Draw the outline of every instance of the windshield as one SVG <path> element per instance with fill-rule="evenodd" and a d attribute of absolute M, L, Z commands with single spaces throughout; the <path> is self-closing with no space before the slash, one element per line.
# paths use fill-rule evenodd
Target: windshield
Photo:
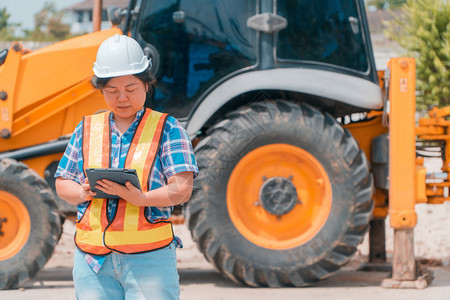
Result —
<path fill-rule="evenodd" d="M 287 19 L 289 26 L 279 32 L 277 47 L 277 57 L 281 60 L 296 60 L 316 62 L 340 66 L 362 72 L 368 72 L 368 61 L 362 34 L 362 28 L 357 7 L 357 1 L 339 0 L 278 0 L 278 14 Z"/>
<path fill-rule="evenodd" d="M 256 33 L 247 27 L 246 23 L 248 18 L 256 13 L 256 5 L 254 1 L 204 0 L 165 0 L 163 1 L 148 1 L 144 3 L 139 29 L 139 34 L 146 43 L 154 46 L 159 54 L 160 67 L 157 73 L 158 84 L 150 104 L 152 108 L 167 111 L 177 117 L 187 116 L 196 100 L 211 86 L 233 72 L 247 67 L 256 64 Z"/>

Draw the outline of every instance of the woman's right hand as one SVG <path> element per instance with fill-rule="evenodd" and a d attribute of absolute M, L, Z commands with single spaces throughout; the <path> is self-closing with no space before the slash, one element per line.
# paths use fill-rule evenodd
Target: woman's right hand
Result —
<path fill-rule="evenodd" d="M 84 193 L 82 197 L 85 201 L 91 201 L 94 197 L 97 194 L 91 190 L 89 182 L 87 178 L 86 177 L 84 185 L 83 183 L 81 185 L 83 189 Z"/>
<path fill-rule="evenodd" d="M 87 179 L 84 184 L 80 184 L 72 180 L 66 179 L 61 178 L 63 177 L 57 177 L 55 183 L 57 193 L 60 198 L 73 205 L 77 205 L 93 199 L 96 193 L 91 191 L 90 186 Z"/>

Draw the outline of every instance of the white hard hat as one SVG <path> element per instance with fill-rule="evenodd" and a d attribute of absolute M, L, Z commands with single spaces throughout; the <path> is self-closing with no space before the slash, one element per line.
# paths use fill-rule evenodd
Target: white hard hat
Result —
<path fill-rule="evenodd" d="M 94 64 L 93 71 L 97 77 L 102 78 L 115 77 L 140 73 L 147 69 L 151 63 L 136 40 L 127 36 L 117 34 L 105 40 L 100 46 L 97 53 L 96 61 Z"/>

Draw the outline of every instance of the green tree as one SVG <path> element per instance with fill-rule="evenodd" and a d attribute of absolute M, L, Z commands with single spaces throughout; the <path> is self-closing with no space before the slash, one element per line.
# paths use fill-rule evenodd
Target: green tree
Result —
<path fill-rule="evenodd" d="M 10 16 L 7 12 L 6 7 L 5 7 L 0 10 L 0 29 L 6 28 L 8 25 L 8 20 Z"/>
<path fill-rule="evenodd" d="M 397 16 L 396 19 L 386 24 L 387 28 L 386 33 L 388 37 L 395 41 L 406 50 L 405 55 L 416 58 L 416 86 L 418 91 L 417 102 L 417 108 L 421 110 L 426 110 L 428 106 L 432 105 L 445 106 L 450 105 L 450 1 L 446 0 L 407 0 L 407 2 L 402 8 L 403 13 Z"/>
<path fill-rule="evenodd" d="M 21 25 L 17 23 L 10 23 L 9 21 L 10 15 L 7 11 L 6 7 L 0 9 L 0 40 L 5 40 L 9 41 L 15 39 L 14 33 L 16 29 L 16 28 Z"/>
<path fill-rule="evenodd" d="M 35 25 L 34 30 L 30 31 L 25 31 L 28 40 L 62 40 L 70 37 L 70 26 L 66 24 L 62 23 L 63 12 L 57 10 L 55 4 L 53 3 L 46 2 L 41 10 L 34 16 L 35 20 Z"/>
<path fill-rule="evenodd" d="M 378 10 L 391 9 L 397 9 L 403 5 L 405 2 L 406 4 L 406 0 L 368 0 L 366 3 L 367 6 L 373 6 L 377 8 Z"/>

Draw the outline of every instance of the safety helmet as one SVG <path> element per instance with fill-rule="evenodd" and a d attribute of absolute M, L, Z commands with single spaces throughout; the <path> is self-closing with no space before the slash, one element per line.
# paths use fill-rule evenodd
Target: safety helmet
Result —
<path fill-rule="evenodd" d="M 151 60 L 149 60 L 136 40 L 127 36 L 117 34 L 105 40 L 100 46 L 97 52 L 96 62 L 94 64 L 93 70 L 96 76 L 100 78 L 107 78 L 128 75 L 140 73 L 147 69 L 150 64 L 151 67 Z"/>

